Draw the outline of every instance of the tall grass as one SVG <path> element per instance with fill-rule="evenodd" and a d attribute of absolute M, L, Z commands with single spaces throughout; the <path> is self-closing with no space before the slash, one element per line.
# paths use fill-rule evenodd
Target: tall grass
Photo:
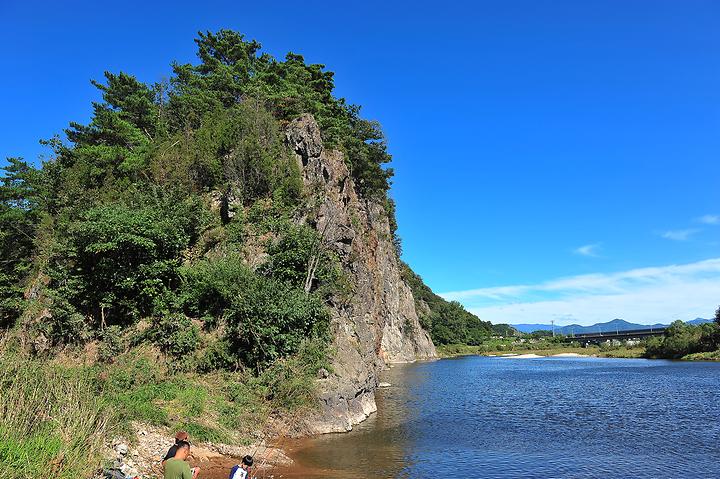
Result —
<path fill-rule="evenodd" d="M 279 360 L 258 376 L 249 371 L 171 374 L 168 368 L 146 356 L 141 349 L 123 354 L 110 364 L 64 367 L 53 361 L 31 359 L 5 349 L 0 338 L 0 479 L 89 479 L 102 466 L 104 446 L 118 436 L 133 437 L 131 421 L 188 430 L 193 440 L 247 444 L 261 437 L 271 415 L 295 416 L 316 406 L 315 373 L 321 367 L 327 367 L 325 347 L 321 343 L 305 342 L 296 356 Z"/>
<path fill-rule="evenodd" d="M 64 369 L 6 353 L 0 353 L 0 479 L 34 479 L 42 477 L 50 477 L 60 479 L 90 478 L 101 464 L 101 450 L 113 425 L 111 416 L 98 392 L 88 371 Z"/>

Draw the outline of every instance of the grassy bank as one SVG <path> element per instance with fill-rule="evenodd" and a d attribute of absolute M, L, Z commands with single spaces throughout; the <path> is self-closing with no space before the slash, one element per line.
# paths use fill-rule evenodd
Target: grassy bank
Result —
<path fill-rule="evenodd" d="M 50 477 L 62 479 L 90 478 L 103 465 L 105 445 L 120 436 L 133 440 L 131 421 L 187 430 L 194 441 L 237 444 L 247 444 L 259 438 L 271 415 L 295 417 L 311 410 L 316 405 L 314 376 L 309 373 L 316 367 L 312 351 L 279 361 L 259 375 L 247 372 L 175 373 L 149 349 L 137 349 L 122 355 L 111 364 L 83 365 L 67 358 L 41 361 L 7 351 L 0 353 L 0 479 Z"/>

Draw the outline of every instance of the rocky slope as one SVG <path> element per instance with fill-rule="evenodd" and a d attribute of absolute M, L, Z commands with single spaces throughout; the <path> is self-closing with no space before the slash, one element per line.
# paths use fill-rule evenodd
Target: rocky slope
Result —
<path fill-rule="evenodd" d="M 378 385 L 377 373 L 389 363 L 411 361 L 436 357 L 435 348 L 427 332 L 420 326 L 412 292 L 402 278 L 399 260 L 393 243 L 388 217 L 382 204 L 360 197 L 341 152 L 324 147 L 318 126 L 312 115 L 305 115 L 289 124 L 286 137 L 297 158 L 313 208 L 307 215 L 327 245 L 336 252 L 352 285 L 352 297 L 345 301 L 339 300 L 333 305 L 331 328 L 335 352 L 332 375 L 320 380 L 322 395 L 322 410 L 309 424 L 310 431 L 316 433 L 347 431 L 376 410 L 374 391 Z"/>

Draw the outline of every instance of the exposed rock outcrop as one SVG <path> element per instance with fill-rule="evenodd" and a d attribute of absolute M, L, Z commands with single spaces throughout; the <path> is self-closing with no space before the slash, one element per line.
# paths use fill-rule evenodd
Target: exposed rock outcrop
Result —
<path fill-rule="evenodd" d="M 322 388 L 322 412 L 309 426 L 313 433 L 346 431 L 376 410 L 374 392 L 378 384 L 377 373 L 392 362 L 405 362 L 436 357 L 435 348 L 428 334 L 420 326 L 412 292 L 402 278 L 399 260 L 392 240 L 389 220 L 383 204 L 360 197 L 341 152 L 327 149 L 323 145 L 319 128 L 312 115 L 305 115 L 290 123 L 286 131 L 287 140 L 297 157 L 312 207 L 308 217 L 322 237 L 325 244 L 336 252 L 352 284 L 352 297 L 346 301 L 338 300 L 332 309 L 331 327 L 336 351 L 332 374 L 319 381 Z"/>

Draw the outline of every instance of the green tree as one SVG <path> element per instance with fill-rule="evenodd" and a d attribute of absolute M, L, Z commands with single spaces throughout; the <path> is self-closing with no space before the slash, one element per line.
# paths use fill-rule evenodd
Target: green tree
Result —
<path fill-rule="evenodd" d="M 37 187 L 39 172 L 20 159 L 16 158 L 8 158 L 8 165 L 2 168 L 4 173 L 0 180 L 0 253 L 0 327 L 10 327 L 17 319 L 23 308 L 23 294 L 26 280 L 32 267 L 32 261 L 35 250 L 35 238 L 37 226 L 40 219 L 39 200 Z"/>
<path fill-rule="evenodd" d="M 253 274 L 237 257 L 230 256 L 221 259 L 204 260 L 182 270 L 185 284 L 185 306 L 188 313 L 203 317 L 212 326 L 223 325 L 233 354 L 243 363 L 260 371 L 276 360 L 297 352 L 305 339 L 319 338 L 326 339 L 329 316 L 321 300 L 314 295 L 308 295 L 302 290 L 286 283 Z"/>
<path fill-rule="evenodd" d="M 54 257 L 51 270 L 51 287 L 61 294 L 77 311 L 94 320 L 96 325 L 126 324 L 166 307 L 163 301 L 171 290 L 179 284 L 177 269 L 180 265 L 182 252 L 195 240 L 200 219 L 199 204 L 192 200 L 181 200 L 171 197 L 154 200 L 138 195 L 140 201 L 133 203 L 114 203 L 92 207 L 80 215 L 79 219 L 68 225 L 62 248 Z"/>

